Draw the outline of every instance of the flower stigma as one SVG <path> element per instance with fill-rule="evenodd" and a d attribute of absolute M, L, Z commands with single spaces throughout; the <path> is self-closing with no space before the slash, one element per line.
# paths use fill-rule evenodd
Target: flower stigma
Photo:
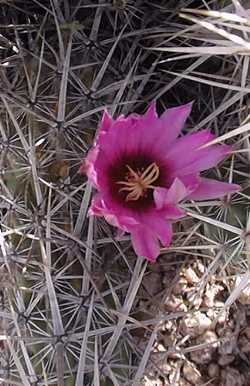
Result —
<path fill-rule="evenodd" d="M 148 189 L 153 189 L 157 186 L 151 185 L 158 179 L 160 172 L 159 168 L 155 162 L 149 165 L 145 170 L 138 170 L 134 171 L 129 165 L 126 165 L 128 172 L 125 177 L 126 181 L 118 181 L 117 184 L 124 185 L 118 192 L 127 191 L 128 193 L 126 197 L 126 201 L 135 201 L 144 196 L 145 196 Z"/>

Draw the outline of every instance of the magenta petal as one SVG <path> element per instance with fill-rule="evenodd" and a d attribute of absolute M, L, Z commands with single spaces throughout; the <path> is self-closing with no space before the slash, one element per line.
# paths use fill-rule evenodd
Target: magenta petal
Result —
<path fill-rule="evenodd" d="M 166 220 L 165 211 L 165 210 L 149 214 L 145 214 L 141 216 L 142 223 L 150 229 L 150 231 L 154 233 L 164 246 L 168 246 L 171 242 L 172 236 L 172 226 L 170 222 Z"/>
<path fill-rule="evenodd" d="M 150 223 L 152 228 L 160 240 L 162 244 L 166 247 L 167 247 L 170 245 L 172 238 L 172 227 L 171 223 L 165 220 L 158 218 L 159 219 L 155 218 L 156 219 L 151 219 Z"/>
<path fill-rule="evenodd" d="M 138 118 L 135 114 L 131 114 L 127 119 L 121 116 L 115 121 L 109 131 L 104 134 L 99 136 L 98 143 L 106 158 L 112 161 L 120 158 L 121 154 L 134 152 L 133 153 L 138 152 L 141 142 L 142 133 L 137 129 Z M 130 140 L 133 135 L 133 141 Z"/>
<path fill-rule="evenodd" d="M 113 214 L 109 213 L 105 214 L 103 214 L 104 217 L 107 222 L 111 225 L 115 227 L 117 227 L 123 230 L 123 229 L 119 223 L 117 216 Z"/>
<path fill-rule="evenodd" d="M 88 153 L 86 157 L 83 161 L 81 166 L 80 167 L 79 172 L 82 174 L 86 174 L 91 182 L 97 187 L 97 177 L 95 167 L 95 163 L 97 159 L 99 151 L 99 147 L 98 146 L 94 146 Z"/>
<path fill-rule="evenodd" d="M 225 158 L 227 154 L 229 154 L 231 150 L 231 147 L 226 145 L 220 145 L 216 146 L 212 146 L 209 148 L 200 151 L 200 155 L 188 165 L 187 166 L 182 168 L 180 172 L 181 175 L 184 175 L 189 174 L 195 172 L 195 173 L 206 170 L 215 166 Z"/>
<path fill-rule="evenodd" d="M 158 187 L 154 189 L 153 194 L 155 203 L 157 210 L 160 210 L 164 208 L 168 191 L 168 189 L 159 187 Z"/>
<path fill-rule="evenodd" d="M 118 218 L 115 214 L 111 213 L 107 213 L 103 215 L 105 219 L 108 223 L 114 227 L 122 229 L 124 231 L 128 231 L 126 227 L 121 224 Z"/>
<path fill-rule="evenodd" d="M 165 219 L 171 220 L 175 220 L 184 217 L 186 214 L 185 210 L 182 209 L 176 206 L 172 205 L 167 205 L 162 212 L 163 215 Z"/>
<path fill-rule="evenodd" d="M 100 193 L 99 194 L 97 193 L 94 197 L 88 214 L 91 215 L 99 216 L 103 216 L 108 223 L 113 226 L 118 227 L 121 229 L 122 229 L 121 225 L 119 223 L 117 216 L 115 215 L 107 209 Z"/>
<path fill-rule="evenodd" d="M 169 190 L 168 189 L 157 187 L 159 188 L 154 189 L 154 199 L 156 207 L 156 208 L 164 219 L 172 219 L 172 220 L 180 218 L 184 216 L 185 216 L 185 211 L 177 207 L 175 203 L 174 204 L 170 204 L 167 200 Z M 170 192 L 170 196 L 173 192 L 173 190 L 171 194 Z M 185 191 L 186 192 L 186 188 Z M 186 193 L 185 194 L 186 197 Z"/>
<path fill-rule="evenodd" d="M 170 164 L 173 164 L 174 168 L 176 169 L 184 167 L 192 162 L 202 155 L 202 150 L 199 150 L 200 147 L 216 137 L 207 130 L 203 130 L 197 133 L 187 135 L 177 139 L 172 145 L 170 149 L 168 150 L 166 159 L 170 161 Z M 206 152 L 208 148 L 205 150 Z"/>
<path fill-rule="evenodd" d="M 102 199 L 102 197 L 100 193 L 97 193 L 93 198 L 91 203 L 91 207 L 89 209 L 88 213 L 89 215 L 102 216 L 104 215 L 105 209 Z"/>
<path fill-rule="evenodd" d="M 158 115 L 156 109 L 156 103 L 154 100 L 150 105 L 148 109 L 144 115 L 143 114 L 143 119 L 147 121 L 151 120 L 155 120 L 158 119 Z"/>
<path fill-rule="evenodd" d="M 112 119 L 107 113 L 104 114 L 102 124 L 105 128 L 100 127 L 100 134 L 105 134 L 99 136 L 98 143 L 106 157 L 112 160 L 118 159 L 120 154 L 125 153 L 129 154 L 143 153 L 154 154 L 158 157 L 163 159 L 166 155 L 166 150 L 169 146 L 172 140 L 171 137 L 171 130 L 176 125 L 179 127 L 181 121 L 183 125 L 183 111 L 190 111 L 190 105 L 185 106 L 172 109 L 169 110 L 169 121 L 167 126 L 165 119 L 161 118 L 158 118 L 155 103 L 152 103 L 144 115 L 131 114 L 127 117 L 120 116 L 114 122 Z"/>
<path fill-rule="evenodd" d="M 105 110 L 103 114 L 101 123 L 100 128 L 100 132 L 106 132 L 110 129 L 114 122 L 114 121 L 109 113 Z"/>
<path fill-rule="evenodd" d="M 160 252 L 159 242 L 158 241 L 154 233 L 150 230 L 145 227 L 142 227 L 144 226 L 136 228 L 132 233 L 131 231 L 131 238 L 134 250 L 138 256 L 142 256 L 149 260 L 149 261 L 154 262 L 158 256 Z"/>
<path fill-rule="evenodd" d="M 176 177 L 173 183 L 169 189 L 166 196 L 166 203 L 169 204 L 176 204 L 184 199 L 187 195 L 187 190 L 185 186 L 181 180 L 177 178 Z"/>
<path fill-rule="evenodd" d="M 139 224 L 134 218 L 130 217 L 122 216 L 118 216 L 118 215 L 111 212 L 106 212 L 108 213 L 104 214 L 103 215 L 105 219 L 109 224 L 122 230 L 126 232 L 132 232 L 134 228 L 136 228 Z"/>
<path fill-rule="evenodd" d="M 198 133 L 188 135 L 176 140 L 168 152 L 166 162 L 168 163 L 169 171 L 172 177 L 180 177 L 184 175 L 197 173 L 199 172 L 215 166 L 231 151 L 231 146 L 223 145 L 216 145 L 204 148 L 201 147 L 215 137 L 212 134 L 206 130 L 204 130 Z"/>
<path fill-rule="evenodd" d="M 188 192 L 185 186 L 181 180 L 177 178 L 176 177 L 174 181 L 169 189 L 158 187 L 154 189 L 154 199 L 156 206 L 157 209 L 159 210 L 163 209 L 166 205 L 172 204 L 176 204 L 182 200 L 187 196 Z"/>
<path fill-rule="evenodd" d="M 185 186 L 187 190 L 187 191 L 189 195 L 192 191 L 196 190 L 200 183 L 200 178 L 199 174 L 190 174 L 183 176 L 179 176 L 180 179 Z"/>
<path fill-rule="evenodd" d="M 225 195 L 230 193 L 234 193 L 240 190 L 240 186 L 236 184 L 233 184 L 221 182 L 212 179 L 202 178 L 201 177 L 201 182 L 196 190 L 190 194 L 188 198 L 190 199 L 197 200 L 210 199 L 219 198 L 225 196 Z"/>
<path fill-rule="evenodd" d="M 162 121 L 164 129 L 166 130 L 168 138 L 169 143 L 173 142 L 178 136 L 180 133 L 185 123 L 187 118 L 190 114 L 192 107 L 193 102 L 191 102 L 191 103 L 168 109 L 161 115 L 160 120 Z"/>
<path fill-rule="evenodd" d="M 94 197 L 88 214 L 91 215 L 99 216 L 103 216 L 108 223 L 113 226 L 120 228 L 121 230 L 129 232 L 139 225 L 139 224 L 138 220 L 134 217 L 130 216 L 129 213 L 123 213 L 116 211 L 116 212 L 107 207 L 105 203 L 101 193 L 97 193 Z"/>

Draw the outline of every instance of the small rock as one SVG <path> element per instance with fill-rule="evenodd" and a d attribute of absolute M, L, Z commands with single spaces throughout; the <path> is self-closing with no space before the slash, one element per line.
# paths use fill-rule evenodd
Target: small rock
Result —
<path fill-rule="evenodd" d="M 250 340 L 244 333 L 239 337 L 238 344 L 240 351 L 246 354 L 249 354 L 250 352 Z"/>
<path fill-rule="evenodd" d="M 247 335 L 246 336 L 250 341 L 250 327 L 246 327 L 243 332 L 245 334 L 243 335 Z"/>
<path fill-rule="evenodd" d="M 164 334 L 163 338 L 163 342 L 165 347 L 173 347 L 174 343 L 174 338 L 172 334 L 170 335 L 171 334 L 167 335 L 169 334 Z"/>
<path fill-rule="evenodd" d="M 218 377 L 220 373 L 220 369 L 218 365 L 219 364 L 214 363 L 210 363 L 212 364 L 209 364 L 208 369 L 208 373 L 209 377 L 213 378 L 217 378 Z"/>
<path fill-rule="evenodd" d="M 204 313 L 200 312 L 196 312 L 192 315 L 190 315 L 182 320 L 181 325 L 181 332 L 185 335 L 195 336 L 200 335 L 211 326 L 212 322 Z"/>
<path fill-rule="evenodd" d="M 228 365 L 232 363 L 234 361 L 235 357 L 234 355 L 223 355 L 225 356 L 220 356 L 219 360 L 218 361 L 219 365 L 223 367 Z"/>
<path fill-rule="evenodd" d="M 179 361 L 175 361 L 175 363 L 172 362 L 172 370 L 169 375 L 168 374 L 169 380 L 171 385 L 176 385 L 178 384 L 181 377 L 180 376 L 181 362 Z"/>
<path fill-rule="evenodd" d="M 215 284 L 211 286 L 209 284 L 206 289 L 204 298 L 203 303 L 204 306 L 210 308 L 214 307 L 215 300 L 215 296 L 224 288 L 222 286 L 216 285 Z"/>
<path fill-rule="evenodd" d="M 205 349 L 199 350 L 192 352 L 191 351 L 190 357 L 191 355 L 191 360 L 197 364 L 202 365 L 208 364 L 211 361 L 213 353 L 214 350 L 212 349 L 207 348 Z"/>
<path fill-rule="evenodd" d="M 206 313 L 209 318 L 215 322 L 216 320 L 216 325 L 224 325 L 227 320 L 227 312 L 226 310 L 221 308 L 216 308 L 215 306 L 212 308 L 208 309 Z M 215 325 L 214 326 L 215 328 Z"/>
<path fill-rule="evenodd" d="M 189 303 L 189 304 L 197 310 L 200 308 L 202 301 L 202 294 L 201 294 L 196 290 L 192 290 L 188 292 L 186 296 Z"/>
<path fill-rule="evenodd" d="M 184 294 L 185 290 L 187 287 L 187 280 L 184 278 L 180 278 L 180 279 L 175 285 L 172 292 L 175 295 L 180 295 Z"/>
<path fill-rule="evenodd" d="M 178 386 L 192 386 L 192 384 L 186 380 L 184 379 L 180 379 L 180 382 L 179 380 Z M 176 383 L 175 385 L 177 385 Z"/>
<path fill-rule="evenodd" d="M 156 379 L 152 380 L 147 377 L 145 377 L 145 379 L 143 383 L 143 386 L 162 386 L 164 385 L 162 381 L 158 379 Z"/>
<path fill-rule="evenodd" d="M 166 352 L 166 348 L 160 343 L 156 345 L 156 348 L 158 352 Z"/>
<path fill-rule="evenodd" d="M 234 335 L 231 329 L 226 329 L 228 330 L 224 330 L 224 334 L 221 336 L 223 339 L 223 341 L 220 346 L 218 350 L 219 354 L 223 356 L 231 354 L 234 352 L 237 346 L 237 338 L 235 334 Z"/>
<path fill-rule="evenodd" d="M 185 363 L 183 367 L 183 374 L 187 381 L 188 380 L 191 384 L 196 385 L 201 381 L 201 375 L 199 371 L 197 370 L 195 366 L 190 364 L 191 363 Z"/>
<path fill-rule="evenodd" d="M 223 311 L 221 310 L 225 309 L 225 305 L 224 302 L 216 300 L 214 303 L 214 305 L 216 308 L 217 309 L 220 311 Z"/>
<path fill-rule="evenodd" d="M 250 305 L 244 307 L 246 314 L 247 319 L 249 317 L 250 319 Z"/>
<path fill-rule="evenodd" d="M 236 312 L 233 314 L 233 318 L 231 318 L 234 323 L 235 329 L 241 330 L 239 329 L 246 327 L 244 326 L 248 325 L 245 309 L 245 306 L 241 307 L 243 306 L 239 305 Z"/>
<path fill-rule="evenodd" d="M 176 331 L 176 327 L 175 323 L 171 320 L 169 320 L 165 322 L 162 328 L 162 330 L 165 334 L 166 331 L 168 334 L 170 330 L 172 332 L 170 333 L 175 333 Z"/>
<path fill-rule="evenodd" d="M 179 311 L 187 312 L 187 307 L 184 303 L 182 299 L 175 296 L 170 296 L 172 297 L 168 299 L 164 307 L 166 311 L 176 312 Z"/>
<path fill-rule="evenodd" d="M 184 275 L 186 279 L 189 284 L 195 284 L 199 282 L 200 280 L 196 273 L 195 272 L 191 267 L 190 267 L 185 270 Z"/>
<path fill-rule="evenodd" d="M 212 359 L 212 357 L 218 345 L 217 339 L 217 335 L 212 331 L 206 331 L 205 333 L 196 340 L 196 344 L 199 345 L 197 344 L 205 345 L 205 347 L 190 353 L 191 358 L 195 363 L 203 365 L 206 364 L 210 363 Z"/>
<path fill-rule="evenodd" d="M 197 269 L 198 269 L 200 273 L 204 274 L 206 269 L 205 265 L 200 261 L 197 261 L 197 265 L 196 263 L 197 267 Z"/>
<path fill-rule="evenodd" d="M 221 371 L 221 382 L 219 386 L 246 386 L 245 381 L 245 377 L 242 375 L 241 375 L 239 371 L 232 367 L 229 367 L 229 365 L 226 369 Z"/>
<path fill-rule="evenodd" d="M 169 374 L 172 370 L 172 366 L 166 361 L 166 356 L 164 356 L 161 362 L 162 363 L 158 362 L 159 363 L 159 367 L 161 371 L 165 374 Z"/>
<path fill-rule="evenodd" d="M 206 331 L 201 338 L 203 339 L 199 339 L 199 343 L 205 343 L 210 345 L 214 348 L 217 348 L 218 346 L 218 338 L 215 332 L 211 331 Z"/>
<path fill-rule="evenodd" d="M 224 303 L 220 301 L 216 301 L 214 304 L 214 306 L 216 310 L 217 315 L 218 315 L 217 319 L 217 323 L 223 325 L 226 321 L 228 316 L 228 312 L 224 305 Z"/>

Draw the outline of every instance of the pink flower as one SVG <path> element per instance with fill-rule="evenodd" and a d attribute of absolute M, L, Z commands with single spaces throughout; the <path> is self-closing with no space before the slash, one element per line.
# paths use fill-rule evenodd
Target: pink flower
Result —
<path fill-rule="evenodd" d="M 97 139 L 93 147 L 89 152 L 79 171 L 85 173 L 99 192 L 94 196 L 90 210 L 90 214 L 98 216 L 104 216 L 107 222 L 123 231 L 130 233 L 133 246 L 136 253 L 154 262 L 160 252 L 160 241 L 163 246 L 169 246 L 172 238 L 172 221 L 185 216 L 185 211 L 178 206 L 181 201 L 191 199 L 197 200 L 217 198 L 239 190 L 239 186 L 201 177 L 200 172 L 216 165 L 230 153 L 231 147 L 226 145 L 214 145 L 202 148 L 202 146 L 216 137 L 207 130 L 203 130 L 199 132 L 178 137 L 184 124 L 191 111 L 192 103 L 167 110 L 158 118 L 154 102 L 144 115 L 131 114 L 126 118 L 122 115 L 114 121 L 108 113 L 104 112 Z"/>

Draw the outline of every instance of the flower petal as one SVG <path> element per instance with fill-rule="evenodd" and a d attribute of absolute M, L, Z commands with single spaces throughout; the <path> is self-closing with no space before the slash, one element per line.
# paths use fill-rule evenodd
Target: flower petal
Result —
<path fill-rule="evenodd" d="M 142 256 L 149 260 L 150 261 L 154 263 L 160 252 L 159 242 L 158 242 L 156 237 L 154 233 L 149 229 L 145 227 L 138 227 L 132 232 L 131 233 L 131 240 L 135 251 L 138 256 Z"/>
<path fill-rule="evenodd" d="M 113 210 L 106 205 L 101 193 L 97 193 L 94 197 L 90 208 L 88 214 L 98 216 L 103 216 L 107 222 L 111 225 L 119 228 L 124 231 L 129 232 L 139 225 L 139 223 L 136 217 L 131 215 L 129 210 L 123 212 L 117 210 Z"/>
<path fill-rule="evenodd" d="M 161 242 L 165 247 L 168 247 L 170 245 L 172 238 L 172 234 L 173 234 L 172 230 L 172 226 L 171 223 L 161 218 L 155 216 L 150 219 L 150 225 Z"/>
<path fill-rule="evenodd" d="M 91 217 L 91 215 L 98 216 L 103 216 L 105 212 L 105 209 L 101 194 L 99 193 L 97 193 L 93 198 L 91 203 L 91 207 L 89 209 L 88 213 Z"/>
<path fill-rule="evenodd" d="M 177 178 L 176 177 L 173 183 L 169 189 L 166 196 L 166 204 L 176 204 L 184 199 L 187 195 L 187 190 L 185 186 L 181 180 Z"/>
<path fill-rule="evenodd" d="M 182 209 L 174 205 L 167 205 L 162 212 L 162 216 L 163 215 L 165 219 L 170 220 L 176 220 L 185 216 L 186 214 L 185 210 Z"/>
<path fill-rule="evenodd" d="M 108 131 L 112 126 L 114 123 L 115 122 L 111 116 L 108 112 L 109 111 L 105 110 L 104 111 L 101 122 L 100 126 L 99 133 L 102 132 L 108 132 Z"/>
<path fill-rule="evenodd" d="M 154 100 L 150 105 L 147 111 L 146 112 L 143 116 L 143 120 L 149 121 L 150 120 L 154 120 L 158 119 L 158 115 L 156 109 L 156 103 Z"/>
<path fill-rule="evenodd" d="M 136 126 L 139 119 L 135 114 L 131 115 L 126 118 L 122 116 L 118 117 L 114 122 L 109 131 L 105 133 L 105 132 L 101 130 L 101 134 L 98 139 L 98 143 L 102 151 L 106 158 L 112 161 L 119 159 L 120 155 L 126 153 L 137 153 L 140 145 L 140 135 L 138 138 L 138 133 L 136 129 Z M 131 136 L 133 136 L 133 141 L 131 141 Z"/>
<path fill-rule="evenodd" d="M 153 193 L 154 195 L 154 199 L 156 206 L 157 209 L 160 210 L 166 207 L 167 205 L 172 204 L 176 204 L 182 200 L 187 196 L 188 192 L 185 186 L 181 180 L 177 178 L 176 177 L 170 188 L 168 189 L 160 187 L 155 188 Z"/>
<path fill-rule="evenodd" d="M 231 146 L 225 145 L 216 145 L 205 148 L 200 148 L 205 144 L 215 137 L 205 129 L 199 133 L 191 134 L 176 140 L 171 149 L 169 149 L 166 160 L 167 164 L 168 162 L 169 172 L 172 177 L 180 177 L 184 175 L 196 173 L 215 166 L 231 151 Z"/>
<path fill-rule="evenodd" d="M 230 154 L 231 148 L 230 146 L 226 145 L 220 145 L 216 146 L 213 146 L 209 149 L 197 151 L 201 154 L 196 157 L 196 158 L 185 167 L 182 168 L 180 172 L 181 175 L 186 175 L 191 173 L 195 173 L 206 170 L 215 166 L 220 162 L 229 154 Z"/>
<path fill-rule="evenodd" d="M 160 120 L 162 121 L 164 129 L 165 129 L 168 137 L 168 142 L 171 143 L 177 138 L 181 131 L 191 111 L 193 102 L 190 103 L 169 109 L 168 109 L 161 115 Z"/>
<path fill-rule="evenodd" d="M 157 210 L 160 210 L 164 208 L 168 191 L 168 189 L 160 187 L 158 187 L 154 189 L 153 194 L 155 203 Z"/>
<path fill-rule="evenodd" d="M 179 178 L 185 186 L 187 190 L 188 194 L 189 194 L 193 191 L 199 186 L 200 182 L 200 178 L 199 174 L 190 174 L 183 176 L 179 176 Z"/>
<path fill-rule="evenodd" d="M 201 178 L 201 182 L 196 190 L 190 194 L 188 198 L 190 199 L 197 200 L 210 199 L 219 198 L 225 196 L 225 195 L 230 193 L 234 193 L 240 190 L 240 186 L 236 184 L 234 184 L 226 183 L 214 180 L 213 179 Z"/>
<path fill-rule="evenodd" d="M 91 182 L 97 187 L 97 177 L 95 167 L 95 163 L 97 159 L 99 151 L 99 147 L 98 146 L 94 146 L 88 153 L 86 157 L 87 158 L 84 158 L 81 166 L 80 167 L 79 172 L 82 174 L 86 174 Z"/>
<path fill-rule="evenodd" d="M 147 227 L 150 231 L 154 233 L 164 246 L 169 246 L 170 243 L 172 238 L 172 227 L 171 223 L 167 220 L 165 215 L 165 211 L 161 211 L 153 212 L 153 211 L 149 213 L 145 213 L 141 214 L 141 222 L 143 226 Z"/>
<path fill-rule="evenodd" d="M 107 136 L 100 136 L 98 143 L 109 158 L 111 155 L 113 159 L 117 159 L 121 153 L 132 154 L 144 153 L 153 154 L 159 157 L 164 157 L 166 153 L 166 149 L 169 144 L 169 137 L 168 128 L 163 123 L 162 119 L 158 118 L 155 101 L 154 101 L 144 115 L 131 114 L 127 117 L 120 116 L 115 120 L 107 134 Z M 173 121 L 170 126 L 172 128 Z M 134 140 L 130 140 L 132 136 Z"/>
<path fill-rule="evenodd" d="M 201 155 L 202 150 L 198 150 L 200 147 L 216 137 L 207 130 L 199 131 L 201 132 L 186 135 L 178 139 L 174 142 L 169 150 L 168 150 L 166 159 L 170 161 L 170 162 L 176 169 L 181 168 L 189 164 L 194 160 Z M 203 150 L 205 151 L 209 149 L 208 148 Z"/>

